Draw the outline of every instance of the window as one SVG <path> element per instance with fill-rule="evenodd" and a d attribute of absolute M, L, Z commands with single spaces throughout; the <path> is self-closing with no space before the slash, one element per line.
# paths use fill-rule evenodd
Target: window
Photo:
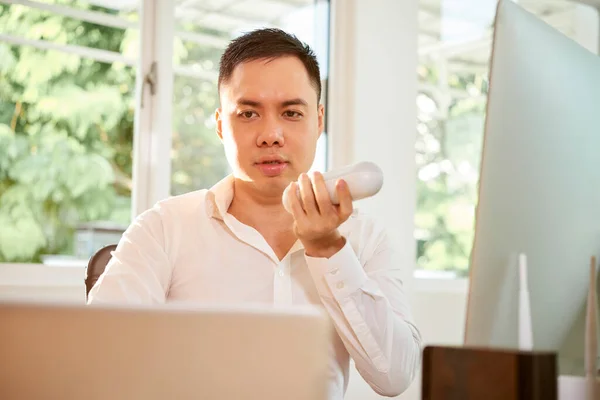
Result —
<path fill-rule="evenodd" d="M 134 122 L 136 118 L 136 83 L 139 52 L 146 39 L 140 35 L 142 16 L 150 1 L 88 0 L 0 1 L 0 262 L 84 265 L 91 254 L 104 245 L 117 242 L 131 220 L 134 189 L 149 185 L 135 176 Z M 249 1 L 211 0 L 168 3 L 173 14 L 159 16 L 168 24 L 152 27 L 173 37 L 172 66 L 172 93 L 158 93 L 172 99 L 171 132 L 166 133 L 172 144 L 169 158 L 143 160 L 143 168 L 154 162 L 158 169 L 171 170 L 170 175 L 142 177 L 162 182 L 154 187 L 171 188 L 158 193 L 160 198 L 208 187 L 230 172 L 214 129 L 213 114 L 217 104 L 216 81 L 220 54 L 231 38 L 249 29 L 265 26 L 281 27 L 309 43 L 316 51 L 322 68 L 325 102 L 327 75 L 329 2 L 324 0 L 255 0 Z M 326 135 L 322 135 L 314 168 L 326 168 Z M 152 139 L 150 133 L 139 131 L 139 142 L 148 149 Z"/>
<path fill-rule="evenodd" d="M 417 265 L 421 273 L 433 271 L 451 276 L 467 276 L 474 231 L 474 222 L 481 147 L 483 138 L 489 59 L 496 0 L 419 0 L 419 64 L 418 69 L 419 89 L 417 99 L 418 110 L 416 156 L 418 174 L 417 185 L 417 210 L 415 218 L 415 236 L 417 243 Z M 593 52 L 598 51 L 598 13 L 596 9 L 573 1 L 522 0 L 518 3 Z"/>
<path fill-rule="evenodd" d="M 62 1 L 55 4 L 40 4 L 39 8 L 16 4 L 0 4 L 0 155 L 0 262 L 50 262 L 58 255 L 86 256 L 89 239 L 95 238 L 98 244 L 113 240 L 129 222 L 132 181 L 131 177 L 135 72 L 134 64 L 138 47 L 138 40 L 133 29 L 136 25 L 137 11 L 123 12 L 77 2 Z"/>

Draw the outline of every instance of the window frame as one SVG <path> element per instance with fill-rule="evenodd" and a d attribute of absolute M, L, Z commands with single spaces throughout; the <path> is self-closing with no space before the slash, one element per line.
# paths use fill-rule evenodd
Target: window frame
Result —
<path fill-rule="evenodd" d="M 150 208 L 157 202 L 169 196 L 171 165 L 170 155 L 172 139 L 171 130 L 173 107 L 173 68 L 172 64 L 174 25 L 174 1 L 146 0 L 140 3 L 140 41 L 139 45 L 140 51 L 137 65 L 135 115 L 132 160 L 133 164 L 132 177 L 133 182 L 131 215 L 133 220 L 139 215 Z M 170 134 L 160 134 L 167 131 Z"/>

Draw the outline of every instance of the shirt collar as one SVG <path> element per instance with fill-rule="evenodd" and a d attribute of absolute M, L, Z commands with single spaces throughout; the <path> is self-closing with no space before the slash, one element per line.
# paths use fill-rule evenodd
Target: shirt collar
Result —
<path fill-rule="evenodd" d="M 252 228 L 242 224 L 230 215 L 226 215 L 233 199 L 234 191 L 234 177 L 230 174 L 209 189 L 206 196 L 206 211 L 208 216 L 223 221 L 238 238 L 268 255 L 275 263 L 279 263 L 278 258 L 262 236 Z M 297 239 L 295 243 L 288 253 L 291 254 L 304 248 L 302 243 Z"/>
<path fill-rule="evenodd" d="M 233 199 L 234 189 L 234 180 L 233 175 L 230 174 L 217 183 L 208 190 L 206 198 L 206 209 L 208 216 L 222 220 L 227 212 Z"/>

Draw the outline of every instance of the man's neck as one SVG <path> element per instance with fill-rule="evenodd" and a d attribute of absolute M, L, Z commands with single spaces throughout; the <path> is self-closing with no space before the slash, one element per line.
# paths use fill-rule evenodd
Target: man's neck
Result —
<path fill-rule="evenodd" d="M 282 200 L 283 190 L 275 190 L 268 192 L 261 190 L 251 183 L 235 179 L 234 182 L 234 194 L 228 212 L 242 222 L 254 227 L 260 231 L 264 229 L 263 226 L 270 226 L 277 230 L 291 230 L 293 225 L 293 217 L 283 207 Z"/>

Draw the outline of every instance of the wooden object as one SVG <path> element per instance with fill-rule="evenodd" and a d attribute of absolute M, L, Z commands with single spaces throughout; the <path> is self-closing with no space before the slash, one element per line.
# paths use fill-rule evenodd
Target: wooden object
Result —
<path fill-rule="evenodd" d="M 458 347 L 429 346 L 424 349 L 423 359 L 422 400 L 557 400 L 557 353 Z"/>

